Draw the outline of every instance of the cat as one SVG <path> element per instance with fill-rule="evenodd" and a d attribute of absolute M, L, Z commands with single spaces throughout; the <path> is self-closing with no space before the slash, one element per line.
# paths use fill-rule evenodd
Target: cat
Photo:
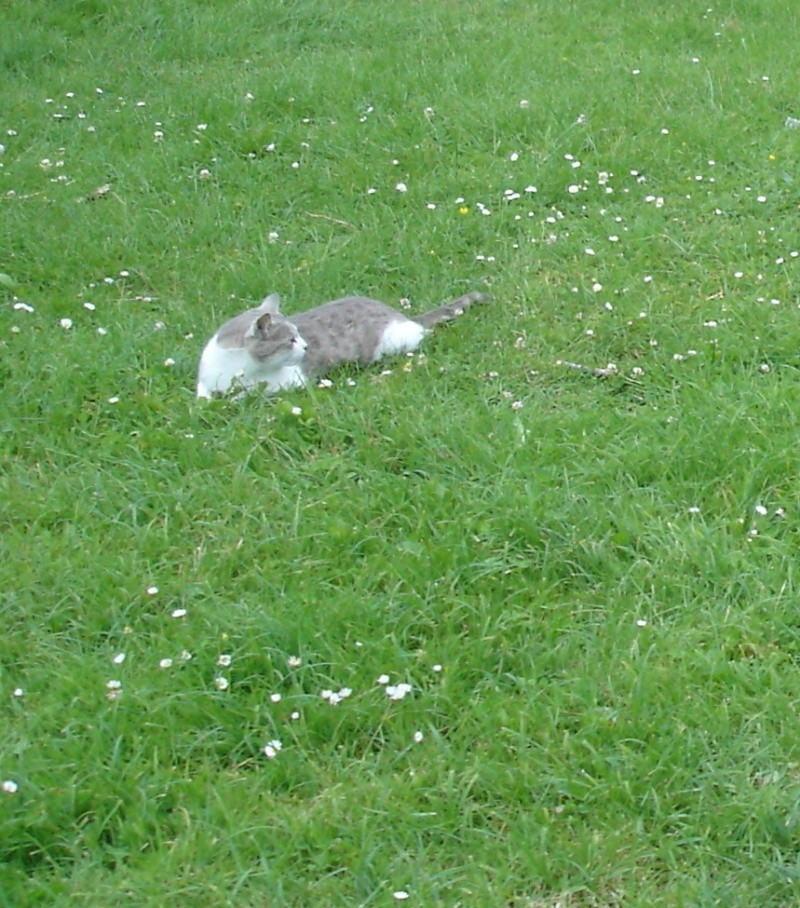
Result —
<path fill-rule="evenodd" d="M 412 318 L 407 317 L 384 303 L 364 297 L 348 297 L 332 301 L 292 316 L 280 314 L 280 300 L 277 294 L 270 294 L 261 303 L 224 323 L 205 346 L 199 364 L 197 382 L 197 397 L 207 398 L 236 389 L 241 390 L 264 384 L 266 393 L 305 385 L 309 380 L 319 378 L 336 366 L 348 362 L 368 364 L 387 356 L 416 350 L 423 338 L 437 324 L 457 317 L 472 304 L 489 302 L 488 294 L 471 292 L 447 304 Z"/>

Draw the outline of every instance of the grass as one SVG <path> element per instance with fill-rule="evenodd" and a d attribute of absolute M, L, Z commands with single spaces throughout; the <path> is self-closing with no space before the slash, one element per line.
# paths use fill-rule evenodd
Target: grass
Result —
<path fill-rule="evenodd" d="M 265 905 L 412 905 L 592 908 L 623 906 L 793 906 L 800 863 L 799 649 L 797 402 L 800 389 L 796 175 L 799 78 L 790 66 L 798 15 L 776 0 L 713 7 L 681 0 L 658 10 L 606 0 L 365 3 L 327 0 L 127 3 L 28 0 L 0 11 L 4 103 L 0 119 L 0 313 L 2 436 L 0 718 L 0 893 L 0 905 Z M 484 286 L 495 300 L 427 341 L 423 357 L 331 376 L 335 384 L 268 400 L 200 402 L 192 392 L 201 345 L 223 319 L 276 290 L 289 313 L 347 292 L 410 302 L 415 312 Z M 401 682 L 412 688 L 401 700 L 386 693 Z"/>

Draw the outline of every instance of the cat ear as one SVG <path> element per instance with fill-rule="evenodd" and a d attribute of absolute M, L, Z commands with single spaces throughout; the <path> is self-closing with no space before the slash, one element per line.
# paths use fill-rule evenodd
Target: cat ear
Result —
<path fill-rule="evenodd" d="M 245 334 L 245 338 L 251 338 L 264 337 L 272 321 L 272 313 L 266 312 L 253 321 Z"/>
<path fill-rule="evenodd" d="M 276 293 L 271 293 L 261 301 L 258 307 L 274 314 L 278 314 L 280 310 L 280 296 Z"/>

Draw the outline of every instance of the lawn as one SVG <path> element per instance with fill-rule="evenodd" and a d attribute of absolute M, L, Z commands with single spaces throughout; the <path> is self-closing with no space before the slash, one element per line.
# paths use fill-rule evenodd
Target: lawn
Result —
<path fill-rule="evenodd" d="M 800 864 L 800 629 L 798 415 L 800 407 L 800 173 L 800 78 L 793 61 L 800 14 L 779 0 L 652 4 L 598 0 L 397 0 L 15 1 L 0 9 L 0 406 L 3 411 L 0 506 L 0 906 L 442 906 L 532 908 L 796 906 Z M 489 290 L 494 302 L 437 331 L 414 356 L 332 373 L 330 386 L 231 400 L 197 401 L 193 385 L 201 347 L 222 321 L 274 290 L 289 314 L 344 294 L 365 294 L 419 313 L 471 290 Z"/>

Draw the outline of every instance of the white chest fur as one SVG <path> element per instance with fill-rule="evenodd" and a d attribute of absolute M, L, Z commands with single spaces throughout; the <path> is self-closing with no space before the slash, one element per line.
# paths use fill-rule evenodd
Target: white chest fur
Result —
<path fill-rule="evenodd" d="M 220 346 L 215 335 L 207 344 L 202 354 L 198 370 L 197 397 L 209 398 L 215 393 L 225 393 L 233 387 L 249 388 L 264 383 L 270 391 L 285 388 L 303 386 L 306 382 L 306 377 L 299 365 L 291 364 L 271 367 L 254 358 L 243 348 L 225 348 Z"/>

